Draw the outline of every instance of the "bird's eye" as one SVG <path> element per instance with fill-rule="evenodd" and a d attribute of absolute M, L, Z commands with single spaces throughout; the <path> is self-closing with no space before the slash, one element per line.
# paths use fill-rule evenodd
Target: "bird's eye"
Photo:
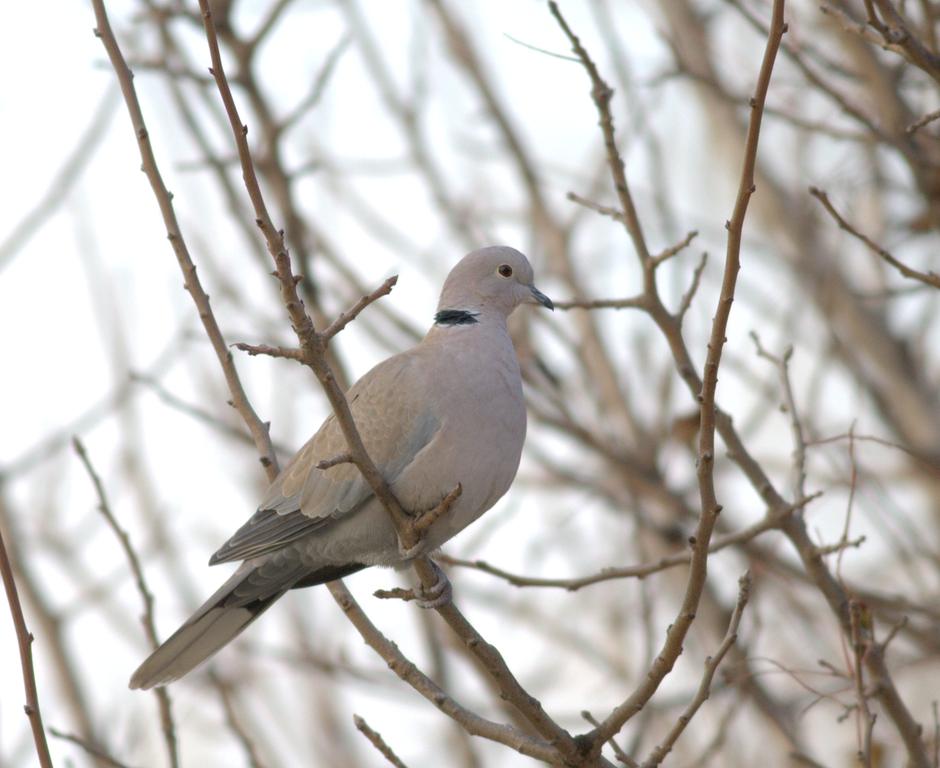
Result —
<path fill-rule="evenodd" d="M 498 274 L 504 278 L 508 278 L 512 276 L 513 270 L 511 266 L 507 264 L 503 264 L 498 267 Z"/>

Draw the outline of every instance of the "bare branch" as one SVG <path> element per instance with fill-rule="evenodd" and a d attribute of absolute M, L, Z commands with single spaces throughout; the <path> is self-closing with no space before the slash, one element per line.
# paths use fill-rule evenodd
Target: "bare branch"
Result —
<path fill-rule="evenodd" d="M 354 458 L 350 453 L 344 452 L 330 458 L 319 461 L 316 466 L 319 470 L 325 470 L 338 465 L 346 463 L 354 463 Z"/>
<path fill-rule="evenodd" d="M 76 435 L 73 439 L 73 446 L 93 485 L 98 501 L 98 508 L 108 525 L 117 537 L 134 577 L 137 590 L 143 603 L 144 611 L 141 620 L 152 649 L 156 649 L 159 645 L 155 624 L 153 607 L 154 599 L 146 581 L 140 561 L 132 545 L 128 534 L 117 521 L 110 507 L 103 485 L 88 456 L 82 441 Z M 154 691 L 158 704 L 162 729 L 171 766 L 179 767 L 178 745 L 171 700 L 165 687 L 157 687 Z"/>
<path fill-rule="evenodd" d="M 241 722 L 236 711 L 233 696 L 232 686 L 210 671 L 210 677 L 218 692 L 224 711 L 226 722 L 240 744 L 250 768 L 265 768 L 258 753 L 256 746 Z"/>
<path fill-rule="evenodd" d="M 20 603 L 9 556 L 1 532 L 0 534 L 0 570 L 17 637 L 26 701 L 24 709 L 30 724 L 38 760 L 42 768 L 53 768 L 42 720 L 34 671 L 31 646 L 34 639 L 27 627 Z"/>
<path fill-rule="evenodd" d="M 590 210 L 594 211 L 622 223 L 626 220 L 621 210 L 594 202 L 573 192 L 569 191 L 567 194 L 567 199 Z"/>
<path fill-rule="evenodd" d="M 241 351 L 247 352 L 251 356 L 256 356 L 260 355 L 293 360 L 299 362 L 304 362 L 304 354 L 300 349 L 277 346 L 263 345 L 254 345 L 243 342 L 237 342 L 231 345 Z"/>
<path fill-rule="evenodd" d="M 645 295 L 639 295 L 634 297 L 622 299 L 601 299 L 561 301 L 554 302 L 554 307 L 559 310 L 578 309 L 646 309 L 648 303 Z"/>
<path fill-rule="evenodd" d="M 936 110 L 928 113 L 909 125 L 906 129 L 907 134 L 911 134 L 940 118 L 940 110 Z"/>
<path fill-rule="evenodd" d="M 704 586 L 710 538 L 721 509 L 715 497 L 713 470 L 715 425 L 727 418 L 718 412 L 715 402 L 717 375 L 739 268 L 741 240 L 747 206 L 754 189 L 754 173 L 761 118 L 775 58 L 786 27 L 783 19 L 784 1 L 775 0 L 770 30 L 753 101 L 738 195 L 728 229 L 729 234 L 722 288 L 712 330 L 701 388 L 697 394 L 701 409 L 698 456 L 698 475 L 702 510 L 695 536 L 691 537 L 692 555 L 687 587 L 679 613 L 667 632 L 666 640 L 643 683 L 597 727 L 589 735 L 595 749 L 622 728 L 626 721 L 642 708 L 674 665 L 695 614 Z M 650 312 L 667 334 L 683 376 L 690 384 L 695 378 L 687 352 L 683 347 L 675 319 L 665 312 L 656 292 L 653 260 L 648 251 L 627 185 L 623 162 L 615 143 L 610 108 L 611 89 L 604 82 L 590 57 L 563 18 L 556 3 L 550 2 L 549 7 L 588 73 L 592 84 L 592 96 L 598 111 L 608 157 L 608 166 L 623 209 L 625 226 L 633 242 L 644 271 L 644 289 L 650 300 Z"/>
<path fill-rule="evenodd" d="M 117 759 L 103 751 L 100 747 L 90 743 L 73 734 L 60 731 L 52 727 L 49 727 L 49 733 L 55 738 L 72 743 L 80 748 L 99 763 L 103 763 L 111 768 L 129 768 L 128 764 L 118 761 Z"/>
<path fill-rule="evenodd" d="M 133 82 L 133 77 L 111 28 L 103 0 L 92 0 L 97 23 L 95 34 L 101 39 L 118 79 L 128 112 L 136 135 L 141 156 L 142 168 L 150 183 L 162 215 L 169 239 L 184 277 L 184 283 L 194 302 L 205 330 L 222 368 L 233 402 L 252 434 L 263 466 L 271 480 L 277 475 L 277 460 L 272 447 L 267 425 L 258 417 L 250 404 L 221 331 L 210 306 L 209 297 L 203 290 L 177 220 L 172 201 L 172 196 L 163 181 L 157 165 L 142 112 Z"/>
<path fill-rule="evenodd" d="M 361 716 L 354 714 L 353 720 L 356 727 L 372 744 L 381 755 L 392 765 L 396 768 L 408 768 L 387 744 L 379 733 L 373 730 Z"/>
<path fill-rule="evenodd" d="M 245 186 L 255 213 L 256 223 L 264 237 L 267 248 L 275 264 L 275 275 L 279 282 L 282 299 L 305 355 L 312 355 L 319 345 L 316 331 L 297 290 L 301 278 L 294 275 L 283 231 L 276 228 L 273 223 L 260 188 L 247 139 L 247 126 L 242 123 L 224 69 L 216 30 L 208 0 L 200 0 L 199 4 L 212 64 L 210 72 L 214 78 L 226 112 L 237 148 Z"/>
<path fill-rule="evenodd" d="M 638 768 L 639 764 L 623 750 L 613 737 L 606 742 L 611 748 L 618 760 L 629 768 Z M 599 727 L 601 725 L 589 711 L 585 710 L 581 712 L 582 717 L 590 724 L 595 727 Z"/>
<path fill-rule="evenodd" d="M 470 733 L 507 745 L 523 754 L 551 763 L 557 763 L 559 755 L 556 748 L 543 739 L 529 736 L 514 728 L 487 720 L 464 708 L 448 695 L 401 653 L 400 649 L 382 634 L 369 619 L 341 581 L 334 581 L 327 585 L 334 598 L 365 642 L 385 660 L 391 670 L 444 713 L 456 721 Z"/>
<path fill-rule="evenodd" d="M 868 706 L 868 695 L 865 690 L 864 679 L 864 665 L 863 658 L 873 640 L 872 631 L 872 617 L 870 611 L 857 600 L 853 600 L 848 608 L 851 619 L 851 639 L 854 656 L 853 673 L 857 705 L 856 709 L 859 734 L 858 761 L 867 768 L 872 768 L 872 736 L 876 718 Z"/>
<path fill-rule="evenodd" d="M 695 267 L 689 287 L 683 295 L 676 313 L 677 322 L 681 323 L 691 306 L 691 304 L 700 286 L 701 278 L 707 264 L 708 254 L 704 251 L 697 266 Z"/>
<path fill-rule="evenodd" d="M 275 262 L 283 300 L 298 338 L 304 361 L 315 373 L 331 405 L 354 462 L 391 518 L 404 550 L 414 550 L 420 542 L 418 533 L 411 524 L 411 517 L 401 506 L 368 454 L 356 427 L 347 401 L 326 358 L 327 339 L 317 332 L 297 293 L 298 278 L 294 276 L 283 236 L 272 224 L 258 183 L 246 137 L 246 128 L 241 121 L 222 64 L 217 35 L 213 22 L 208 0 L 200 0 L 203 23 L 212 61 L 212 71 L 222 98 L 238 150 L 246 186 L 269 251 Z M 579 750 L 573 738 L 544 712 L 539 702 L 520 685 L 495 647 L 486 642 L 452 603 L 438 608 L 438 612 L 479 660 L 501 690 L 502 695 L 516 707 L 542 736 L 549 739 L 566 755 L 574 755 Z M 413 564 L 423 588 L 430 590 L 437 582 L 437 574 L 427 557 L 418 557 Z"/>
<path fill-rule="evenodd" d="M 348 310 L 340 314 L 320 335 L 327 342 L 341 331 L 351 322 L 367 307 L 382 297 L 388 295 L 397 283 L 398 275 L 393 275 L 384 281 L 382 285 L 371 293 L 362 297 Z"/>
<path fill-rule="evenodd" d="M 815 187 L 810 187 L 809 191 L 812 196 L 817 198 L 841 229 L 847 232 L 860 241 L 874 253 L 887 263 L 894 267 L 899 273 L 905 277 L 916 280 L 936 288 L 940 288 L 940 275 L 933 272 L 924 273 L 913 269 L 898 260 L 889 252 L 860 232 L 850 224 L 839 214 L 831 203 L 826 192 Z"/>
<path fill-rule="evenodd" d="M 789 362 L 793 353 L 792 346 L 787 348 L 781 356 L 772 355 L 761 344 L 758 334 L 752 330 L 750 334 L 756 347 L 758 355 L 772 363 L 777 369 L 783 393 L 785 407 L 790 416 L 791 430 L 793 434 L 793 444 L 794 475 L 793 490 L 794 498 L 800 498 L 805 496 L 806 467 L 806 441 L 804 429 L 797 409 L 789 372 Z"/>
<path fill-rule="evenodd" d="M 602 582 L 627 578 L 643 579 L 653 574 L 678 566 L 688 564 L 692 557 L 691 552 L 687 550 L 665 556 L 654 562 L 632 566 L 604 568 L 588 576 L 569 578 L 543 578 L 519 575 L 494 566 L 482 560 L 469 561 L 444 554 L 435 557 L 441 562 L 454 566 L 472 569 L 497 577 L 516 587 L 558 588 L 573 591 Z M 797 510 L 803 508 L 822 494 L 816 492 L 779 512 L 770 509 L 763 519 L 741 530 L 715 537 L 709 545 L 709 553 L 720 551 L 730 546 L 739 546 L 753 540 L 767 531 L 781 528 L 785 518 Z M 825 553 L 861 543 L 856 540 L 851 542 L 838 544 L 826 549 Z"/>
<path fill-rule="evenodd" d="M 751 582 L 749 574 L 745 573 L 739 580 L 739 589 L 737 601 L 724 639 L 714 655 L 707 658 L 705 664 L 705 670 L 695 695 L 665 739 L 654 749 L 650 756 L 643 764 L 643 768 L 654 768 L 662 763 L 700 707 L 709 697 L 713 678 L 724 657 L 737 640 L 737 634 L 744 609 L 750 596 Z"/>
<path fill-rule="evenodd" d="M 689 246 L 693 239 L 699 235 L 698 231 L 692 230 L 680 241 L 674 245 L 667 248 L 652 258 L 654 268 L 677 255 L 683 250 Z"/>
<path fill-rule="evenodd" d="M 555 2 L 550 0 L 549 9 L 570 42 L 575 53 L 588 74 L 592 84 L 591 95 L 600 117 L 600 124 L 607 154 L 607 160 L 621 208 L 620 214 L 617 218 L 623 223 L 642 264 L 646 265 L 652 260 L 626 179 L 625 166 L 617 147 L 613 120 L 610 109 L 610 102 L 614 92 L 601 77 L 591 57 L 568 25 Z"/>

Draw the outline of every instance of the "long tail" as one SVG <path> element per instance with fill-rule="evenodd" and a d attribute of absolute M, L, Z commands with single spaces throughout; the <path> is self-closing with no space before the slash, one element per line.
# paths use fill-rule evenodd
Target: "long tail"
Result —
<path fill-rule="evenodd" d="M 272 574 L 265 563 L 259 565 L 257 561 L 244 564 L 175 632 L 148 657 L 132 675 L 129 685 L 131 689 L 146 689 L 167 684 L 180 678 L 208 659 L 240 633 L 291 588 L 318 584 L 339 578 L 362 568 L 362 565 L 334 566 L 304 571 L 276 568 Z"/>

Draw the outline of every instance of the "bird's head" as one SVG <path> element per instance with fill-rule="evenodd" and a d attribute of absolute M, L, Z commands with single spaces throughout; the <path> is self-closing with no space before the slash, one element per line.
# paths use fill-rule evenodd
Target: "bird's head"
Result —
<path fill-rule="evenodd" d="M 443 286 L 438 307 L 438 318 L 444 313 L 457 313 L 450 316 L 459 318 L 462 314 L 496 310 L 507 317 L 518 305 L 525 303 L 535 304 L 554 309 L 552 301 L 535 287 L 533 271 L 527 259 L 521 252 L 507 246 L 491 246 L 474 251 L 463 257 L 452 269 Z"/>

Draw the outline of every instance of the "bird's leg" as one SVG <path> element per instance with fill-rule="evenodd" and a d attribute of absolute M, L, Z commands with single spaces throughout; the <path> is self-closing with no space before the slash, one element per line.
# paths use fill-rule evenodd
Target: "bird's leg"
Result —
<path fill-rule="evenodd" d="M 400 534 L 398 544 L 399 554 L 403 560 L 407 561 L 425 553 L 426 549 L 423 545 L 423 538 L 434 523 L 450 511 L 453 505 L 462 494 L 462 486 L 459 482 L 450 492 L 445 495 L 437 505 L 414 516 L 411 522 L 411 532 L 417 537 L 418 541 L 414 546 L 407 548 L 403 545 Z"/>
<path fill-rule="evenodd" d="M 437 579 L 433 586 L 426 590 L 421 583 L 415 591 L 415 600 L 418 606 L 424 609 L 435 609 L 451 603 L 453 592 L 451 582 L 445 573 L 435 561 L 429 558 Z"/>

